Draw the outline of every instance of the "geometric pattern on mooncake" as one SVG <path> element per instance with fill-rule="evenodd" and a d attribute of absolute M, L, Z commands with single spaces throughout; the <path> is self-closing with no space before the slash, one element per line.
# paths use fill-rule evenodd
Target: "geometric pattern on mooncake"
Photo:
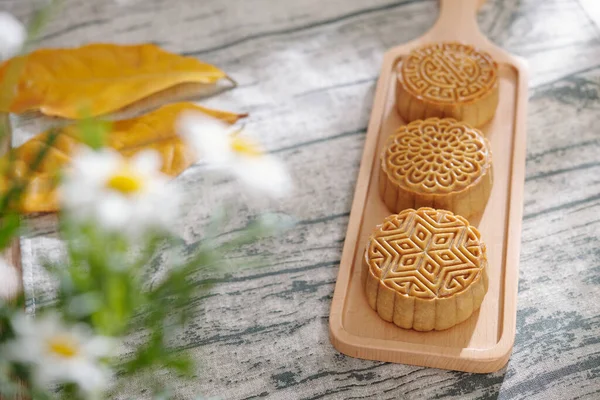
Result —
<path fill-rule="evenodd" d="M 363 273 L 363 283 L 368 304 L 383 320 L 391 322 L 402 328 L 421 331 L 444 330 L 464 321 L 480 308 L 488 287 L 486 247 L 480 240 L 480 234 L 467 220 L 449 211 L 424 207 L 416 210 L 411 209 L 389 216 L 378 226 L 370 237 L 365 251 Z"/>
<path fill-rule="evenodd" d="M 500 85 L 497 65 L 489 54 L 460 43 L 451 42 L 430 44 L 415 49 L 400 59 L 396 68 L 397 75 L 396 86 L 396 107 L 402 119 L 406 122 L 433 117 L 444 118 L 448 117 L 466 122 L 475 127 L 480 127 L 492 119 L 498 106 Z"/>
<path fill-rule="evenodd" d="M 456 103 L 473 101 L 489 93 L 496 84 L 498 79 L 496 65 L 489 54 L 477 50 L 471 46 L 453 42 L 451 43 L 435 43 L 414 50 L 403 60 L 401 71 L 406 90 L 415 96 L 431 101 L 441 103 Z"/>
<path fill-rule="evenodd" d="M 485 247 L 479 240 L 479 232 L 461 218 L 450 213 L 425 208 L 418 211 L 408 210 L 400 214 L 389 216 L 374 234 L 367 249 L 369 266 L 385 285 L 404 295 L 425 299 L 442 298 L 458 294 L 467 288 L 481 276 L 485 263 L 481 263 L 485 253 Z"/>
<path fill-rule="evenodd" d="M 443 194 L 462 190 L 473 184 L 491 169 L 491 154 L 488 142 L 479 131 L 462 122 L 449 118 L 429 118 L 425 120 L 417 120 L 401 127 L 388 140 L 381 157 L 381 167 L 391 184 L 395 184 L 406 190 L 420 193 Z"/>

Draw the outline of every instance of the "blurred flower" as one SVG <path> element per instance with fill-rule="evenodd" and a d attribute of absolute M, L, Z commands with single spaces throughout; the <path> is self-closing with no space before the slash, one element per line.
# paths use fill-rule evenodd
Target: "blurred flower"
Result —
<path fill-rule="evenodd" d="M 57 315 L 50 314 L 34 318 L 19 312 L 13 319 L 12 324 L 16 338 L 6 343 L 3 353 L 10 360 L 32 366 L 33 377 L 38 385 L 47 387 L 59 383 L 74 383 L 84 392 L 90 394 L 107 388 L 111 376 L 108 368 L 101 363 L 100 359 L 109 355 L 114 346 L 113 340 L 103 337 L 93 335 L 86 325 L 65 326 Z"/>
<path fill-rule="evenodd" d="M 0 286 L 0 299 L 6 300 L 10 300 L 16 297 L 20 291 L 20 277 L 18 272 L 16 268 L 8 263 L 2 258 L 0 258 L 0 282 L 2 283 Z"/>
<path fill-rule="evenodd" d="M 61 201 L 68 214 L 79 220 L 96 222 L 109 231 L 119 231 L 135 238 L 149 229 L 167 229 L 178 211 L 179 199 L 178 191 L 171 187 L 167 188 L 168 178 L 160 172 L 161 159 L 155 151 L 141 151 L 130 159 L 126 159 L 116 152 L 106 149 L 95 151 L 88 149 L 81 149 L 75 156 L 61 188 Z"/>
<path fill-rule="evenodd" d="M 21 49 L 26 39 L 27 33 L 25 28 L 22 23 L 11 14 L 3 11 L 0 14 L 0 61 L 10 58 L 17 54 Z"/>
<path fill-rule="evenodd" d="M 219 120 L 196 113 L 188 113 L 181 116 L 178 126 L 180 135 L 196 152 L 202 161 L 206 162 L 208 166 L 229 171 L 251 189 L 257 190 L 273 197 L 281 197 L 291 190 L 291 180 L 285 167 L 278 159 L 265 153 L 257 143 L 248 138 L 239 136 L 239 132 Z"/>

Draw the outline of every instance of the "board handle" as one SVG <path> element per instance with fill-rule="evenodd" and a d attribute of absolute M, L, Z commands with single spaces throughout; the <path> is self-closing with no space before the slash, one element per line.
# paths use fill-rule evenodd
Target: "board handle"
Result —
<path fill-rule="evenodd" d="M 483 46 L 487 44 L 488 40 L 481 32 L 477 23 L 477 12 L 486 0 L 440 0 L 440 9 L 439 16 L 436 22 L 429 32 L 425 36 L 428 40 L 429 37 L 436 38 L 438 42 L 440 38 L 444 38 L 444 41 L 453 41 L 466 42 L 478 46 Z"/>

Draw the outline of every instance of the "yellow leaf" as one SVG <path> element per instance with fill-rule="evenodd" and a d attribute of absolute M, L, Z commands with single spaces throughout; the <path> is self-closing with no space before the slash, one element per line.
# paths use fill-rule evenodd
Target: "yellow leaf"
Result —
<path fill-rule="evenodd" d="M 181 84 L 188 83 L 212 85 L 226 76 L 224 72 L 212 65 L 204 63 L 193 58 L 170 53 L 152 44 L 135 45 L 91 44 L 79 48 L 59 49 L 40 49 L 29 54 L 12 59 L 0 65 L 0 83 L 11 70 L 11 64 L 22 66 L 16 93 L 8 106 L 0 104 L 0 111 L 18 113 L 36 109 L 47 115 L 75 119 L 85 116 L 96 116 L 114 112 L 152 95 Z"/>
<path fill-rule="evenodd" d="M 142 150 L 151 149 L 158 151 L 162 160 L 161 172 L 173 177 L 178 175 L 191 165 L 195 160 L 194 156 L 177 134 L 175 128 L 177 118 L 181 112 L 188 111 L 201 112 L 231 124 L 246 116 L 246 114 L 238 114 L 210 109 L 189 103 L 177 103 L 165 106 L 153 112 L 136 118 L 114 122 L 107 136 L 107 146 L 113 148 L 126 157 L 130 157 Z M 0 182 L 0 191 L 5 192 L 11 179 L 26 178 L 29 183 L 19 208 L 22 213 L 53 212 L 58 210 L 58 199 L 56 191 L 58 174 L 69 162 L 73 153 L 81 144 L 77 125 L 70 125 L 61 129 L 36 172 L 32 174 L 30 168 L 40 151 L 46 147 L 53 132 L 47 131 L 34 137 L 13 151 L 14 160 L 8 172 L 5 167 L 1 169 L 5 172 Z M 8 158 L 6 155 L 0 162 L 0 166 L 8 166 Z"/>

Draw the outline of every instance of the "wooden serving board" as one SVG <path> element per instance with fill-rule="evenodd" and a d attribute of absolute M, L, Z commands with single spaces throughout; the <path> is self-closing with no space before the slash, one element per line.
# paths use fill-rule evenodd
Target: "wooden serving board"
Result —
<path fill-rule="evenodd" d="M 440 17 L 432 29 L 420 38 L 390 50 L 385 54 L 375 96 L 372 114 L 368 130 L 330 315 L 330 338 L 335 348 L 347 355 L 360 358 L 482 373 L 495 371 L 503 367 L 510 357 L 515 337 L 516 310 L 525 164 L 526 126 L 525 122 L 528 93 L 527 68 L 524 61 L 493 45 L 479 30 L 476 20 L 476 13 L 481 0 L 440 0 Z M 373 230 L 390 213 L 378 194 L 379 155 L 386 138 L 405 122 L 400 119 L 395 106 L 396 75 L 395 68 L 399 60 L 417 46 L 441 41 L 456 41 L 472 45 L 491 54 L 499 66 L 499 102 L 494 119 L 481 129 L 492 144 L 494 182 L 491 195 L 478 227 L 487 246 L 489 265 L 489 288 L 480 310 L 463 323 L 443 331 L 421 332 L 403 329 L 381 319 L 367 303 L 361 279 L 362 259 L 368 238 Z"/>

